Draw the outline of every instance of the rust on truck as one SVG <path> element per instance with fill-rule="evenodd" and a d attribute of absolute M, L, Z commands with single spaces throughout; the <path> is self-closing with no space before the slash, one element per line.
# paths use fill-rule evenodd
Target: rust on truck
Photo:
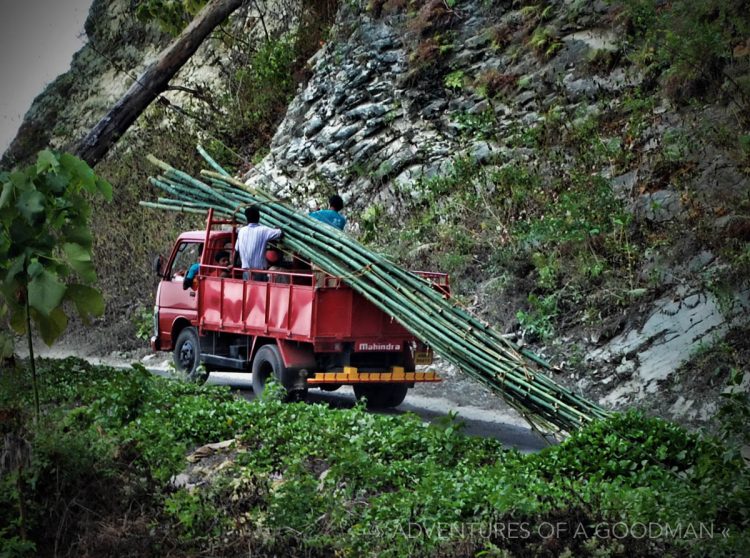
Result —
<path fill-rule="evenodd" d="M 432 352 L 395 320 L 348 286 L 343 279 L 326 273 L 295 255 L 284 269 L 246 270 L 236 266 L 222 267 L 215 263 L 216 253 L 229 251 L 231 263 L 235 261 L 234 246 L 239 225 L 235 222 L 215 219 L 209 210 L 206 230 L 186 232 L 180 235 L 163 270 L 156 297 L 153 350 L 173 351 L 175 367 L 192 379 L 204 380 L 209 370 L 251 371 L 254 390 L 262 391 L 270 377 L 280 383 L 293 399 L 303 395 L 310 386 L 332 391 L 342 385 L 353 385 L 357 397 L 366 397 L 371 407 L 392 407 L 402 403 L 408 388 L 419 382 L 441 381 L 434 371 L 416 371 L 417 365 L 431 364 Z M 447 296 L 450 292 L 449 278 L 445 273 L 417 272 Z M 194 263 L 200 263 L 200 269 L 190 289 L 183 289 L 184 275 Z"/>

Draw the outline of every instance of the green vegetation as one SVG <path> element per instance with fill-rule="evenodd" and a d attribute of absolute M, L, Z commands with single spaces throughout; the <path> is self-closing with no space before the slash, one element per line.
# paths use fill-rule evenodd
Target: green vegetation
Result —
<path fill-rule="evenodd" d="M 415 417 L 374 415 L 361 409 L 332 410 L 323 405 L 282 404 L 272 391 L 267 399 L 249 404 L 224 388 L 180 383 L 154 377 L 141 368 L 118 370 L 69 359 L 43 362 L 39 379 L 45 405 L 42 421 L 35 425 L 28 418 L 27 370 L 2 375 L 0 397 L 4 456 L 0 495 L 0 554 L 17 556 L 62 553 L 129 556 L 227 555 L 251 551 L 254 555 L 321 556 L 518 556 L 557 555 L 594 556 L 738 556 L 748 543 L 750 474 L 738 454 L 714 439 L 700 438 L 668 423 L 631 413 L 593 424 L 560 444 L 529 456 L 507 450 L 495 441 L 462 436 L 460 423 L 450 419 L 429 427 Z M 195 446 L 231 438 L 237 441 L 223 454 L 189 465 L 184 457 Z M 199 488 L 176 488 L 168 480 L 185 469 Z"/>
<path fill-rule="evenodd" d="M 104 301 L 99 291 L 90 286 L 97 279 L 91 257 L 92 239 L 87 222 L 91 212 L 86 194 L 100 193 L 109 202 L 112 196 L 112 185 L 97 176 L 86 163 L 67 153 L 58 154 L 45 149 L 39 153 L 35 164 L 20 170 L 0 174 L 0 315 L 15 333 L 27 335 L 32 368 L 34 373 L 32 322 L 36 323 L 40 336 L 50 346 L 67 328 L 68 318 L 63 305 L 66 300 L 73 305 L 86 324 L 90 317 L 103 315 Z M 13 354 L 12 336 L 2 332 L 3 359 Z M 35 394 L 35 409 L 39 415 L 39 404 L 36 386 L 36 374 L 32 374 Z"/>
<path fill-rule="evenodd" d="M 748 56 L 742 49 L 750 33 L 750 16 L 746 3 L 741 0 L 677 0 L 661 6 L 651 0 L 625 0 L 623 3 L 632 41 L 629 53 L 632 59 L 657 76 L 664 76 L 665 92 L 673 98 L 682 101 L 717 93 L 725 82 L 732 97 L 747 111 L 750 98 L 750 77 L 742 60 Z"/>
<path fill-rule="evenodd" d="M 375 237 L 395 259 L 412 268 L 437 267 L 458 277 L 456 292 L 475 290 L 475 284 L 489 273 L 502 274 L 508 272 L 516 276 L 496 298 L 508 301 L 514 312 L 490 316 L 505 321 L 514 317 L 531 337 L 553 337 L 561 316 L 574 315 L 585 322 L 611 314 L 629 303 L 627 292 L 642 286 L 635 272 L 642 251 L 633 217 L 598 170 L 611 166 L 627 168 L 629 154 L 618 141 L 600 134 L 602 123 L 597 111 L 571 115 L 554 106 L 536 125 L 520 125 L 500 133 L 492 109 L 478 114 L 460 114 L 456 120 L 469 146 L 482 139 L 510 147 L 537 150 L 538 158 L 527 163 L 495 155 L 480 162 L 469 154 L 457 156 L 441 174 L 423 178 L 405 187 L 400 196 L 408 217 L 403 223 L 388 222 L 392 217 L 369 210 L 379 220 L 379 234 Z"/>
<path fill-rule="evenodd" d="M 208 0 L 143 0 L 138 2 L 135 11 L 136 16 L 142 21 L 147 22 L 156 22 L 162 30 L 172 35 L 178 35 L 190 22 L 193 18 L 206 4 Z"/>

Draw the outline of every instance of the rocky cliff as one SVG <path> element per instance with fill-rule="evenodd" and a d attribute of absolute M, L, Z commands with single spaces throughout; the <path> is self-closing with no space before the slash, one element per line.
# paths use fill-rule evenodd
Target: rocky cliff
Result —
<path fill-rule="evenodd" d="M 711 418 L 731 370 L 748 371 L 750 236 L 750 49 L 747 16 L 736 1 L 709 1 L 700 16 L 652 3 L 585 1 L 526 2 L 370 0 L 342 2 L 325 41 L 299 74 L 298 86 L 265 152 L 254 138 L 255 158 L 241 145 L 228 146 L 243 157 L 235 162 L 249 183 L 260 184 L 303 208 L 317 205 L 335 190 L 344 196 L 353 234 L 407 266 L 445 269 L 453 274 L 457 300 L 494 322 L 520 342 L 531 344 L 561 367 L 561 378 L 613 409 L 639 405 L 687 422 L 702 423 Z M 88 77 L 90 91 L 109 91 L 93 105 L 83 88 L 68 96 L 76 109 L 69 121 L 58 110 L 61 84 L 35 103 L 28 123 L 54 130 L 72 120 L 76 133 L 128 84 L 114 85 L 109 72 L 88 67 L 86 49 L 75 59 L 73 72 Z M 206 51 L 177 80 L 198 91 L 237 93 L 236 65 L 227 73 L 230 58 Z M 133 162 L 160 143 L 138 137 L 160 129 L 185 150 L 189 141 L 217 139 L 196 121 L 180 131 L 151 115 L 117 150 Z M 140 55 L 120 62 L 136 69 L 165 37 L 125 17 L 109 30 L 120 38 L 108 44 L 124 57 L 136 43 Z M 110 296 L 124 308 L 136 297 L 148 300 L 150 283 L 134 277 L 147 271 L 138 263 L 135 270 L 105 263 L 105 275 L 127 278 L 111 282 Z M 129 222 L 146 252 L 168 237 L 143 224 L 164 217 L 140 211 Z M 108 262 L 125 249 L 119 238 L 108 237 L 100 252 Z M 700 45 L 701 36 L 713 37 L 714 22 L 726 31 L 716 52 Z M 119 187 L 128 173 L 111 160 L 100 168 Z M 671 44 L 666 23 L 683 43 Z M 128 282 L 126 298 L 113 286 Z M 185 100 L 195 113 L 202 101 Z M 126 11 L 124 2 L 105 9 Z M 139 181 L 147 170 L 137 167 Z"/>

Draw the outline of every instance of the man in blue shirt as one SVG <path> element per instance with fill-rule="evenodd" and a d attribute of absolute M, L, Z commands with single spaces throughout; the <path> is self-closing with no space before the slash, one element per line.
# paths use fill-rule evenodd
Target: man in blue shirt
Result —
<path fill-rule="evenodd" d="M 316 211 L 309 214 L 309 216 L 315 219 L 328 224 L 341 230 L 344 229 L 346 222 L 346 218 L 339 213 L 343 208 L 344 204 L 342 198 L 338 195 L 334 195 L 329 198 L 329 209 Z"/>

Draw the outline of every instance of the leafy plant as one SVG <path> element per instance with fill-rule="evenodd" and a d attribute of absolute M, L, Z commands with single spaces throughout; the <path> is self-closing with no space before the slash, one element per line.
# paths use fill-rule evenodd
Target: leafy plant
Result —
<path fill-rule="evenodd" d="M 148 341 L 154 330 L 154 315 L 152 310 L 146 307 L 140 306 L 133 315 L 132 321 L 135 328 L 135 337 L 144 341 Z"/>
<path fill-rule="evenodd" d="M 716 92 L 724 79 L 740 104 L 746 108 L 748 101 L 747 93 L 738 79 L 725 70 L 740 63 L 733 56 L 733 49 L 741 44 L 750 33 L 750 20 L 745 4 L 732 0 L 677 0 L 662 7 L 649 0 L 626 0 L 624 14 L 628 21 L 633 41 L 629 53 L 632 59 L 658 75 L 663 75 L 666 92 L 674 99 L 685 100 Z"/>
<path fill-rule="evenodd" d="M 74 552 L 100 555 L 102 526 L 117 526 L 117 536 L 106 540 L 112 555 L 127 555 L 137 540 L 140 555 L 234 555 L 251 549 L 259 555 L 421 556 L 476 556 L 497 548 L 508 555 L 547 554 L 551 538 L 540 536 L 540 528 L 553 522 L 566 528 L 555 541 L 557 554 L 592 557 L 606 555 L 739 555 L 748 541 L 750 474 L 740 458 L 718 440 L 692 434 L 672 423 L 631 412 L 589 425 L 559 444 L 528 456 L 501 446 L 496 440 L 465 436 L 456 416 L 448 416 L 432 427 L 413 415 L 368 414 L 362 406 L 336 410 L 324 405 L 286 404 L 272 397 L 249 404 L 222 386 L 196 386 L 149 375 L 145 370 L 117 370 L 68 359 L 43 362 L 41 389 L 47 400 L 56 402 L 50 418 L 33 429 L 34 458 L 21 475 L 27 483 L 28 538 L 21 537 L 16 519 L 14 474 L 0 478 L 0 548 L 48 554 Z M 711 525 L 727 534 L 709 539 L 657 536 L 644 540 L 631 536 L 617 537 L 618 552 L 592 526 L 651 524 L 677 526 L 678 522 Z M 198 444 L 234 438 L 232 448 L 188 466 L 185 456 Z M 0 410 L 27 402 L 28 394 L 1 389 Z M 495 536 L 491 528 L 523 523 L 530 534 L 524 537 Z M 169 481 L 182 471 L 196 485 L 179 489 Z M 3 423 L 2 428 L 24 429 L 24 425 Z"/>
<path fill-rule="evenodd" d="M 456 70 L 446 75 L 444 79 L 444 83 L 446 88 L 459 90 L 464 87 L 464 72 L 460 70 Z"/>
<path fill-rule="evenodd" d="M 66 328 L 68 320 L 63 304 L 66 300 L 72 303 L 85 323 L 104 312 L 104 301 L 100 293 L 90 285 L 97 280 L 91 257 L 92 238 L 87 225 L 90 212 L 87 195 L 99 193 L 109 200 L 113 194 L 109 183 L 98 177 L 86 163 L 67 153 L 58 154 L 45 149 L 38 154 L 37 163 L 22 170 L 0 173 L 1 192 L 0 197 L 0 256 L 0 315 L 6 315 L 11 328 L 18 333 L 27 335 L 31 362 L 34 371 L 34 360 L 31 323 L 35 322 L 42 339 L 50 346 Z M 39 415 L 36 381 L 34 373 L 35 407 Z"/>
<path fill-rule="evenodd" d="M 162 30 L 172 35 L 178 35 L 182 30 L 193 18 L 207 2 L 207 0 L 143 0 L 138 2 L 135 11 L 137 17 L 142 21 L 148 22 L 153 21 L 157 23 Z"/>

